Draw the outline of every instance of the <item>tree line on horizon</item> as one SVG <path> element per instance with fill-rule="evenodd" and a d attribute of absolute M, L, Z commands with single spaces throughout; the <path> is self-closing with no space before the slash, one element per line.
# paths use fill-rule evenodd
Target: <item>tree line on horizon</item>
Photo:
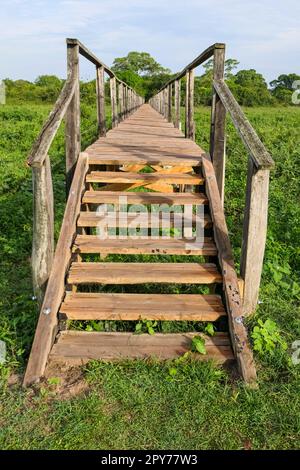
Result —
<path fill-rule="evenodd" d="M 240 105 L 247 106 L 261 106 L 292 105 L 292 94 L 294 90 L 293 85 L 295 81 L 300 80 L 300 76 L 294 73 L 282 74 L 276 79 L 270 82 L 269 87 L 263 76 L 254 69 L 240 70 L 234 73 L 240 62 L 234 59 L 226 59 L 225 64 L 225 79 L 227 83 Z M 157 92 L 167 82 L 176 75 L 156 61 L 149 53 L 132 51 L 126 57 L 116 58 L 113 63 L 112 69 L 118 77 L 147 99 Z M 8 103 L 20 103 L 25 101 L 40 103 L 54 103 L 65 81 L 54 75 L 41 75 L 34 81 L 5 79 Z M 212 90 L 213 59 L 209 59 L 203 66 L 204 70 L 203 74 L 195 77 L 195 91 L 194 96 L 195 106 L 211 104 Z M 87 82 L 81 82 L 80 93 L 87 104 L 95 104 L 95 80 Z M 185 79 L 181 79 L 183 83 L 181 94 L 182 105 L 184 105 Z M 106 81 L 106 97 L 109 102 L 109 82 Z"/>

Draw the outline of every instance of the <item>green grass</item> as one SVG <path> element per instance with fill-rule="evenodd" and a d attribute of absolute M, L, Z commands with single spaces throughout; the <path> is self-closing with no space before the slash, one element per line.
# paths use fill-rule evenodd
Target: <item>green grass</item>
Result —
<path fill-rule="evenodd" d="M 256 357 L 260 388 L 256 390 L 248 390 L 238 382 L 233 383 L 227 373 L 210 364 L 200 364 L 190 361 L 175 365 L 177 373 L 173 380 L 168 373 L 169 365 L 139 362 L 110 365 L 93 363 L 84 374 L 90 386 L 88 394 L 62 400 L 55 392 L 55 385 L 45 385 L 39 389 L 23 391 L 18 387 L 7 388 L 6 379 L 12 371 L 23 371 L 31 343 L 38 313 L 32 295 L 30 268 L 32 205 L 31 172 L 24 163 L 31 146 L 49 110 L 49 106 L 25 105 L 6 105 L 0 107 L 0 254 L 0 339 L 6 341 L 8 350 L 7 363 L 0 368 L 2 382 L 0 413 L 0 448 L 89 449 L 119 448 L 128 449 L 140 448 L 181 449 L 295 448 L 299 446 L 300 421 L 299 366 L 293 365 L 290 360 L 292 342 L 300 338 L 299 280 L 300 224 L 299 172 L 300 139 L 299 108 L 251 108 L 244 110 L 276 162 L 276 168 L 271 177 L 268 238 L 260 298 L 262 302 L 249 325 L 250 330 L 258 319 L 270 318 L 276 321 L 289 347 L 287 352 L 276 351 L 274 356 Z M 228 121 L 227 136 L 226 214 L 237 267 L 239 263 L 247 163 L 247 154 L 230 121 Z M 56 206 L 56 237 L 58 233 L 64 206 L 64 140 L 61 128 L 51 148 L 50 154 L 52 165 Z M 96 110 L 84 105 L 82 109 L 82 132 L 83 148 L 96 137 Z M 195 114 L 198 144 L 208 150 L 210 111 L 206 108 L 198 108 Z"/>

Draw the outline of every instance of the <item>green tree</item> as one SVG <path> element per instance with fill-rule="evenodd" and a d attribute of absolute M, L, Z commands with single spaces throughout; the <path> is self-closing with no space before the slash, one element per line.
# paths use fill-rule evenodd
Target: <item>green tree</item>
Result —
<path fill-rule="evenodd" d="M 115 73 L 120 72 L 129 71 L 129 70 L 141 76 L 151 76 L 156 74 L 165 73 L 170 73 L 169 69 L 162 67 L 148 52 L 142 52 L 130 51 L 126 57 L 116 58 L 113 63 L 112 69 Z"/>
<path fill-rule="evenodd" d="M 271 90 L 274 97 L 280 102 L 288 105 L 292 105 L 292 94 L 294 90 L 293 86 L 294 82 L 298 81 L 300 80 L 300 76 L 294 73 L 289 74 L 282 74 L 276 79 L 270 82 Z"/>
<path fill-rule="evenodd" d="M 263 76 L 254 69 L 247 70 L 241 70 L 235 75 L 231 77 L 228 83 L 233 93 L 240 104 L 246 106 L 264 105 L 268 105 L 275 104 L 275 101 L 268 89 L 267 84 Z"/>
<path fill-rule="evenodd" d="M 282 74 L 276 79 L 270 82 L 270 87 L 271 85 L 272 90 L 281 89 L 293 90 L 293 83 L 298 80 L 300 80 L 300 75 L 294 74 L 296 73 L 292 73 L 290 74 Z"/>

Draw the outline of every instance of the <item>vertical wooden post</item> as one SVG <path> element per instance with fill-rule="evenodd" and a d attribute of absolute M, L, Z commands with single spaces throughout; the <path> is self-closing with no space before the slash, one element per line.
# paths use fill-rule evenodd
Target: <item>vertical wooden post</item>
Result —
<path fill-rule="evenodd" d="M 124 88 L 124 108 L 125 118 L 129 117 L 128 116 L 128 88 L 126 85 Z"/>
<path fill-rule="evenodd" d="M 106 135 L 105 109 L 105 93 L 104 70 L 104 66 L 96 66 L 96 83 L 97 103 L 97 107 L 98 129 L 98 133 L 100 137 Z"/>
<path fill-rule="evenodd" d="M 116 79 L 117 78 L 113 77 L 111 78 L 110 79 L 110 94 L 111 102 L 112 122 L 112 128 L 116 127 L 118 123 L 117 109 L 117 105 L 116 86 Z"/>
<path fill-rule="evenodd" d="M 224 105 L 213 88 L 212 106 L 211 111 L 210 151 L 210 152 L 216 175 L 217 182 L 221 198 L 222 204 L 224 203 L 224 192 L 225 170 L 225 137 L 226 111 Z M 214 80 L 223 79 L 224 75 L 225 51 L 225 45 L 221 45 L 214 50 L 214 61 L 213 76 Z"/>
<path fill-rule="evenodd" d="M 131 90 L 132 89 L 128 88 L 128 113 L 130 117 L 131 111 Z"/>
<path fill-rule="evenodd" d="M 166 86 L 163 91 L 164 97 L 164 118 L 167 119 L 168 119 L 168 89 Z"/>
<path fill-rule="evenodd" d="M 189 80 L 189 94 L 188 98 L 189 102 L 188 107 L 188 130 L 189 130 L 188 134 L 188 138 L 195 140 L 195 133 L 194 112 L 194 69 L 191 69 L 188 76 Z"/>
<path fill-rule="evenodd" d="M 79 46 L 76 44 L 71 44 L 67 43 L 67 62 L 68 76 L 73 71 L 76 82 L 75 92 L 66 112 L 65 119 L 65 130 L 66 152 L 66 194 L 68 195 L 77 161 L 81 148 L 80 125 L 80 95 L 79 72 Z"/>
<path fill-rule="evenodd" d="M 175 103 L 175 117 L 174 124 L 176 128 L 180 128 L 180 80 L 176 80 L 174 83 L 175 89 L 175 99 L 174 97 Z"/>
<path fill-rule="evenodd" d="M 122 83 L 119 83 L 119 108 L 120 112 L 119 117 L 119 121 L 122 121 L 124 118 L 124 87 Z"/>
<path fill-rule="evenodd" d="M 188 137 L 189 133 L 189 92 L 189 87 L 190 83 L 189 78 L 189 71 L 187 71 L 186 74 L 186 81 L 185 100 L 185 137 Z"/>
<path fill-rule="evenodd" d="M 53 193 L 50 160 L 48 154 L 41 167 L 32 167 L 33 189 L 33 223 L 32 262 L 33 289 L 39 303 L 41 306 L 43 299 L 52 264 L 54 252 L 54 222 L 53 199 Z"/>
<path fill-rule="evenodd" d="M 258 299 L 265 247 L 266 240 L 268 209 L 269 169 L 256 169 L 251 157 L 249 157 L 248 170 L 246 200 L 244 219 L 241 264 L 241 276 L 244 281 L 244 286 L 243 309 L 246 315 L 253 313 L 257 305 Z"/>
<path fill-rule="evenodd" d="M 172 122 L 172 84 L 169 84 L 168 87 L 168 121 L 171 122 Z"/>

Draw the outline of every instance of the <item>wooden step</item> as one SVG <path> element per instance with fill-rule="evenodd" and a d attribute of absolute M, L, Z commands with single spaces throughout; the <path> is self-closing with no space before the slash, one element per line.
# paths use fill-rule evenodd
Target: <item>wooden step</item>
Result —
<path fill-rule="evenodd" d="M 114 239 L 105 239 L 101 240 L 97 235 L 77 235 L 73 247 L 73 252 L 77 253 L 126 254 L 158 254 L 181 255 L 193 255 L 216 256 L 217 252 L 216 247 L 211 238 L 205 238 L 203 243 L 181 239 L 161 239 L 149 239 L 151 238 L 143 239 L 122 239 L 118 238 Z"/>
<path fill-rule="evenodd" d="M 116 222 L 116 227 L 121 227 L 125 228 L 136 222 L 136 224 L 142 228 L 148 228 L 161 226 L 162 216 L 162 212 L 156 213 L 146 213 L 138 212 L 136 213 L 128 212 L 126 218 L 124 218 L 124 212 L 117 211 L 114 213 L 110 213 L 109 217 L 113 217 Z M 85 211 L 81 212 L 79 218 L 77 222 L 78 227 L 97 227 L 97 225 L 107 219 L 107 215 L 105 213 L 104 215 L 99 212 L 93 211 Z M 208 214 L 204 214 L 204 227 L 208 228 L 212 226 L 212 222 L 211 218 Z M 174 227 L 174 212 L 170 212 L 170 224 L 171 228 Z M 199 221 L 199 217 L 194 214 L 192 216 L 192 225 Z M 186 216 L 185 216 L 187 221 L 191 220 Z"/>
<path fill-rule="evenodd" d="M 87 175 L 86 180 L 87 182 L 100 183 L 138 183 L 145 184 L 161 182 L 173 184 L 199 185 L 204 183 L 204 179 L 202 176 L 186 174 L 182 173 L 172 174 L 161 174 L 156 172 L 150 173 L 137 173 L 125 172 L 93 171 Z"/>
<path fill-rule="evenodd" d="M 143 204 L 147 205 L 156 204 L 166 204 L 170 206 L 175 205 L 187 205 L 185 204 L 197 205 L 208 204 L 208 199 L 203 193 L 171 193 L 147 192 L 102 191 L 86 191 L 83 196 L 82 203 L 92 203 L 97 204 L 104 203 L 127 204 Z M 126 199 L 126 202 L 122 202 Z"/>
<path fill-rule="evenodd" d="M 198 333 L 170 334 L 163 334 L 157 333 L 153 335 L 144 334 L 138 335 L 130 333 L 106 333 L 75 331 L 69 330 L 60 332 L 57 342 L 53 346 L 50 356 L 50 360 L 70 365 L 82 364 L 92 360 L 104 360 L 109 361 L 129 359 L 143 359 L 151 357 L 155 357 L 161 360 L 166 360 L 178 357 L 191 350 L 191 344 L 192 338 Z M 219 363 L 223 363 L 234 359 L 229 338 L 227 333 L 218 333 L 212 337 L 201 335 L 205 340 L 206 349 L 207 355 L 193 353 L 192 358 L 199 360 L 207 360 L 212 359 Z"/>
<path fill-rule="evenodd" d="M 68 283 L 73 284 L 88 284 L 92 283 L 111 284 L 141 284 L 148 283 L 205 284 L 218 283 L 222 282 L 222 277 L 218 270 L 216 265 L 211 263 L 202 264 L 198 263 L 133 263 L 79 262 L 74 262 L 71 266 L 68 278 Z"/>
<path fill-rule="evenodd" d="M 90 165 L 126 165 L 131 164 L 152 165 L 173 165 L 186 167 L 190 166 L 194 167 L 201 166 L 202 156 L 196 156 L 186 155 L 173 156 L 165 155 L 163 150 L 157 152 L 157 154 L 149 152 L 142 155 L 139 149 L 136 156 L 134 152 L 127 154 L 120 151 L 115 154 L 105 154 L 105 150 L 100 147 L 99 150 L 88 150 L 88 161 Z M 143 145 L 142 139 L 139 146 Z"/>
<path fill-rule="evenodd" d="M 106 293 L 74 293 L 68 292 L 60 309 L 60 314 L 65 314 L 68 319 L 85 320 L 124 320 L 129 321 L 143 319 L 154 320 L 177 321 L 215 321 L 221 316 L 226 315 L 220 296 L 214 295 L 186 294 L 140 294 Z"/>

